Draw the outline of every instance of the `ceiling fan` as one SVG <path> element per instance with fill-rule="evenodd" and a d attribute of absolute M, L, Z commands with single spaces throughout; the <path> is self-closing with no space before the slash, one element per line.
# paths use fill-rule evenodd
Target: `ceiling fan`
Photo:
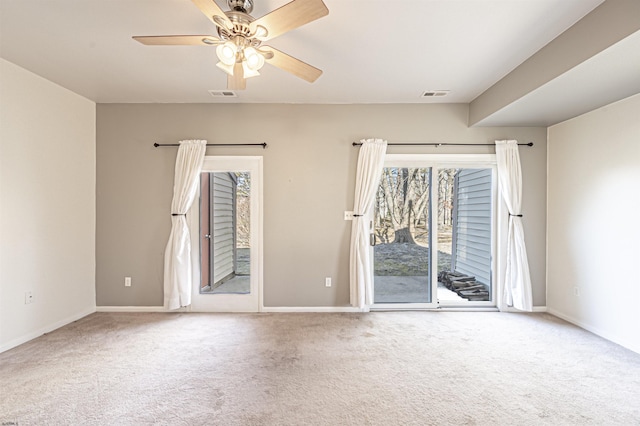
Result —
<path fill-rule="evenodd" d="M 219 60 L 217 66 L 227 73 L 227 88 L 231 90 L 242 90 L 246 88 L 246 78 L 259 75 L 259 69 L 267 62 L 309 82 L 313 82 L 321 75 L 322 71 L 300 60 L 286 54 L 270 46 L 263 46 L 262 43 L 324 16 L 329 12 L 322 0 L 294 0 L 258 19 L 253 18 L 250 14 L 253 9 L 253 0 L 227 0 L 229 11 L 224 12 L 214 0 L 191 0 L 217 27 L 218 36 L 206 35 L 139 36 L 132 38 L 145 45 L 194 45 L 217 46 L 216 53 Z"/>

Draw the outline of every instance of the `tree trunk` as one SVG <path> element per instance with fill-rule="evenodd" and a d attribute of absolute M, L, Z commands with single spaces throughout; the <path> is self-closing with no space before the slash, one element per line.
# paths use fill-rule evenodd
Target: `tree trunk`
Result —
<path fill-rule="evenodd" d="M 395 231 L 395 235 L 393 243 L 406 243 L 415 244 L 415 242 L 411 234 L 409 227 L 405 227 Z"/>

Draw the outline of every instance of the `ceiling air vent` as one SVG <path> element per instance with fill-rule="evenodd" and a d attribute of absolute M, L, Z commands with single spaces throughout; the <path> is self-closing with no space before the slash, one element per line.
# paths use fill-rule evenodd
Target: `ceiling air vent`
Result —
<path fill-rule="evenodd" d="M 441 97 L 448 95 L 450 91 L 448 90 L 429 90 L 424 92 L 422 92 L 424 93 L 420 96 L 424 98 Z"/>
<path fill-rule="evenodd" d="M 234 91 L 228 90 L 209 90 L 208 92 L 214 97 L 219 97 L 228 98 L 237 97 L 237 95 Z"/>

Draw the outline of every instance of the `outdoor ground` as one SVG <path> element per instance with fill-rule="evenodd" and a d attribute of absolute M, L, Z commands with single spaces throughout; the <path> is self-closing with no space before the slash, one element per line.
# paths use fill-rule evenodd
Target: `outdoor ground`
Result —
<path fill-rule="evenodd" d="M 377 244 L 374 248 L 374 303 L 430 303 L 428 264 L 429 249 L 427 232 L 414 234 L 415 244 L 407 243 L 395 243 Z M 451 270 L 451 229 L 446 229 L 438 235 L 438 271 Z M 439 283 L 437 298 L 441 301 L 460 301 L 460 297 Z M 389 241 L 393 241 L 392 235 Z"/>
<path fill-rule="evenodd" d="M 428 265 L 428 257 L 429 253 L 428 240 L 425 235 L 416 235 L 416 244 L 404 243 L 397 243 L 377 244 L 374 248 L 374 275 L 379 276 L 420 276 L 427 275 Z M 451 230 L 447 232 L 441 232 L 438 237 L 438 271 L 445 270 L 449 270 L 451 266 Z"/>

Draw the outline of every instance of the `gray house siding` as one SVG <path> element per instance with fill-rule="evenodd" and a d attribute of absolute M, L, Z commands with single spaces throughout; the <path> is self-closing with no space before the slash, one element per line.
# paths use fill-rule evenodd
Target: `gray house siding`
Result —
<path fill-rule="evenodd" d="M 235 176 L 230 173 L 213 173 L 213 179 L 212 190 L 213 208 L 212 212 L 213 234 L 212 260 L 213 270 L 213 287 L 216 287 L 226 280 L 233 277 L 235 272 L 236 253 L 235 240 L 235 210 L 236 183 Z"/>
<path fill-rule="evenodd" d="M 491 285 L 491 254 L 492 242 L 491 238 L 492 206 L 492 199 L 491 195 L 492 187 L 492 169 L 460 169 L 455 177 L 454 186 L 455 197 L 454 210 L 452 252 L 452 270 L 476 277 L 477 281 L 487 285 Z"/>

